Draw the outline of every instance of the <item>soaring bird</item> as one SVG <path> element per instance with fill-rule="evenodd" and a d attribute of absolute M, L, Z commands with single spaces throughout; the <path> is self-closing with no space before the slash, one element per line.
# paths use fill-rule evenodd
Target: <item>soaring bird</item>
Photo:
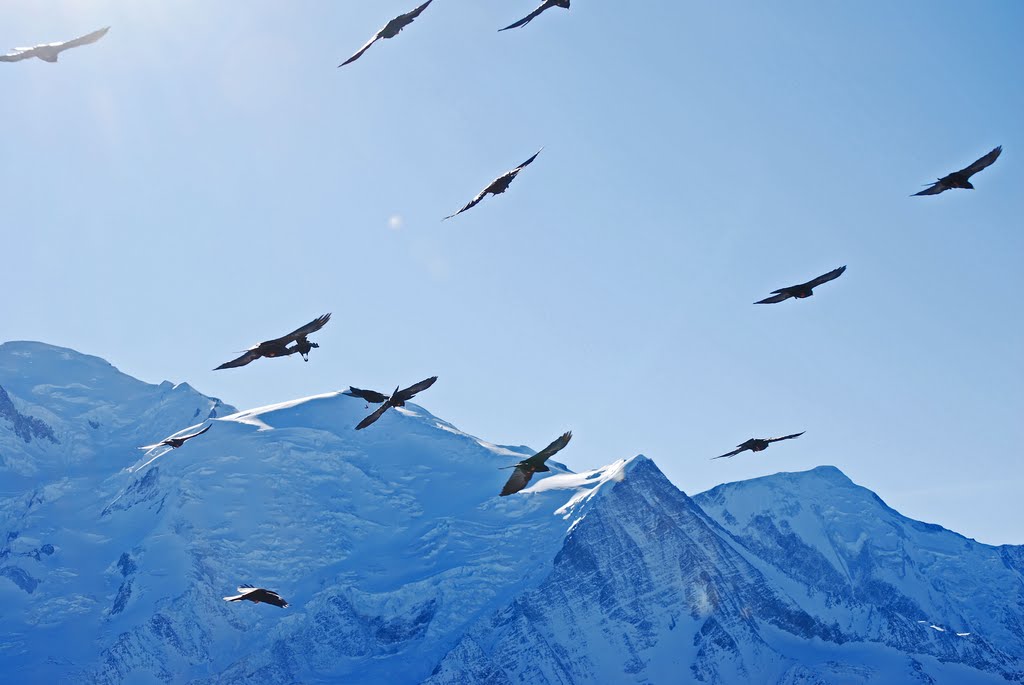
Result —
<path fill-rule="evenodd" d="M 507 496 L 518 492 L 527 486 L 535 472 L 547 472 L 551 469 L 544 464 L 548 459 L 561 450 L 568 444 L 572 437 L 572 432 L 568 431 L 555 440 L 546 447 L 532 456 L 519 462 L 513 466 L 504 468 L 514 468 L 515 470 L 502 489 L 500 496 Z"/>
<path fill-rule="evenodd" d="M 218 366 L 215 370 L 244 366 L 261 357 L 277 357 L 288 356 L 295 353 L 300 353 L 304 361 L 308 361 L 308 355 L 312 348 L 319 348 L 318 344 L 308 341 L 307 336 L 319 330 L 330 320 L 332 314 L 328 313 L 286 335 L 276 339 L 262 342 L 249 348 L 245 353 L 235 359 Z M 294 342 L 294 346 L 288 346 Z"/>
<path fill-rule="evenodd" d="M 251 585 L 242 585 L 237 588 L 239 595 L 227 597 L 222 598 L 227 601 L 250 601 L 257 604 L 262 603 L 272 604 L 281 608 L 285 608 L 289 606 L 288 602 L 273 591 L 261 588 L 256 588 Z"/>
<path fill-rule="evenodd" d="M 527 16 L 520 20 L 502 29 L 498 32 L 510 29 L 517 28 L 524 26 L 548 9 L 555 7 L 560 7 L 568 9 L 570 6 L 570 0 L 544 0 L 544 2 Z"/>
<path fill-rule="evenodd" d="M 194 433 L 183 436 L 167 438 L 156 444 L 138 448 L 141 449 L 148 450 L 165 445 L 174 448 L 179 448 L 187 441 L 200 435 L 208 431 L 212 427 L 211 423 L 204 428 Z"/>
<path fill-rule="evenodd" d="M 813 288 L 827 282 L 836 279 L 848 268 L 844 265 L 812 280 L 805 283 L 780 289 L 773 291 L 772 296 L 754 303 L 757 304 L 763 304 L 778 303 L 790 298 L 804 299 L 813 296 Z"/>
<path fill-rule="evenodd" d="M 453 214 L 446 217 L 443 220 L 449 219 L 477 205 L 488 193 L 497 195 L 505 192 L 511 183 L 521 170 L 533 162 L 543 148 L 527 160 L 515 168 L 506 172 L 494 180 L 466 205 Z"/>
<path fill-rule="evenodd" d="M 755 452 L 763 451 L 768 448 L 770 443 L 796 438 L 804 434 L 804 432 L 775 438 L 759 439 L 761 438 L 753 438 L 749 439 L 737 446 L 737 449 L 725 454 L 712 458 L 712 460 L 728 457 L 732 457 L 744 451 L 749 450 Z"/>
<path fill-rule="evenodd" d="M 419 382 L 407 388 L 401 390 L 397 387 L 390 397 L 379 392 L 350 387 L 346 394 L 363 399 L 371 403 L 383 403 L 380 407 L 364 419 L 356 426 L 356 430 L 360 430 L 374 423 L 391 407 L 401 407 L 417 394 L 430 387 L 437 379 L 437 375 Z"/>
<path fill-rule="evenodd" d="M 970 177 L 994 163 L 1001 153 L 1002 147 L 998 146 L 969 166 L 940 178 L 929 187 L 911 196 L 935 195 L 952 188 L 975 189 L 969 181 Z"/>
<path fill-rule="evenodd" d="M 339 68 L 348 64 L 358 59 L 373 44 L 379 39 L 389 39 L 398 35 L 403 29 L 414 21 L 426 8 L 433 0 L 428 0 L 415 9 L 405 14 L 400 15 L 390 21 L 381 29 L 364 45 L 353 55 L 341 64 L 340 63 Z"/>
<path fill-rule="evenodd" d="M 75 39 L 64 42 L 42 44 L 31 47 L 14 48 L 14 52 L 6 55 L 0 55 L 0 61 L 7 62 L 14 62 L 35 57 L 47 62 L 56 63 L 61 52 L 65 50 L 96 42 L 108 32 L 110 27 L 106 27 Z"/>

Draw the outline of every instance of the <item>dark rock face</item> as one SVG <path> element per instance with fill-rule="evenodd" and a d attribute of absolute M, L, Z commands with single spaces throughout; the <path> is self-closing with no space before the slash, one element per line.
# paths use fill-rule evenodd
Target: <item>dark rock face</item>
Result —
<path fill-rule="evenodd" d="M 0 575 L 9 579 L 15 583 L 20 588 L 29 594 L 33 593 L 41 581 L 31 576 L 28 572 L 21 568 L 16 566 L 2 566 L 0 569 Z"/>
<path fill-rule="evenodd" d="M 44 439 L 53 444 L 60 444 L 52 428 L 40 419 L 22 414 L 18 412 L 7 392 L 0 385 L 0 417 L 10 422 L 15 434 L 27 443 L 31 443 L 33 439 Z"/>

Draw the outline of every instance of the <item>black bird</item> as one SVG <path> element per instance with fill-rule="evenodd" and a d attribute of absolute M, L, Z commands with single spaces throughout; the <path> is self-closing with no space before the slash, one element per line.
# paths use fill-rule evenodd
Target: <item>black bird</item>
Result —
<path fill-rule="evenodd" d="M 223 599 L 230 602 L 246 600 L 255 603 L 265 603 L 284 608 L 290 606 L 283 598 L 273 591 L 261 588 L 256 588 L 251 585 L 241 585 L 237 589 L 240 594 L 235 596 L 225 597 Z"/>
<path fill-rule="evenodd" d="M 332 314 L 328 313 L 286 335 L 276 339 L 262 342 L 249 348 L 242 356 L 218 366 L 215 370 L 244 366 L 261 357 L 280 357 L 300 353 L 304 361 L 308 361 L 308 355 L 312 348 L 319 348 L 318 344 L 308 341 L 307 336 L 319 330 L 330 320 Z M 294 346 L 288 346 L 294 342 Z"/>
<path fill-rule="evenodd" d="M 514 466 L 502 468 L 516 468 L 504 486 L 499 496 L 507 496 L 518 492 L 526 487 L 531 479 L 533 474 L 537 472 L 547 472 L 551 469 L 544 464 L 548 459 L 561 450 L 568 444 L 572 437 L 572 432 L 568 431 L 555 440 L 546 447 L 532 456 L 519 462 Z"/>
<path fill-rule="evenodd" d="M 96 42 L 108 32 L 110 27 L 107 27 L 69 41 L 36 45 L 32 47 L 14 48 L 14 52 L 4 55 L 0 55 L 0 61 L 9 62 L 14 62 L 35 57 L 47 62 L 56 63 L 61 52 L 65 50 Z"/>
<path fill-rule="evenodd" d="M 447 216 L 444 220 L 450 219 L 475 206 L 489 193 L 494 195 L 503 194 L 520 171 L 533 162 L 535 158 L 539 155 L 543 148 L 527 160 L 515 168 L 506 172 L 492 182 L 466 205 L 452 215 Z"/>
<path fill-rule="evenodd" d="M 437 375 L 419 382 L 405 389 L 400 390 L 396 387 L 395 391 L 390 397 L 379 392 L 350 387 L 346 394 L 363 399 L 371 403 L 383 403 L 381 407 L 365 418 L 356 426 L 356 430 L 360 430 L 374 423 L 391 407 L 401 407 L 418 393 L 430 387 L 437 379 Z"/>
<path fill-rule="evenodd" d="M 140 447 L 139 449 L 149 450 L 161 446 L 166 445 L 175 448 L 179 448 L 187 441 L 205 433 L 214 425 L 211 423 L 204 428 L 194 433 L 178 437 L 169 437 L 160 442 L 150 446 Z"/>
<path fill-rule="evenodd" d="M 969 189 L 975 189 L 969 181 L 970 177 L 994 163 L 1001 153 L 1002 147 L 998 146 L 965 168 L 947 175 L 939 179 L 926 189 L 911 196 L 935 195 L 952 188 Z"/>
<path fill-rule="evenodd" d="M 737 449 L 725 454 L 712 458 L 712 460 L 728 457 L 732 457 L 744 451 L 749 450 L 755 452 L 763 451 L 768 448 L 770 443 L 796 438 L 804 434 L 804 432 L 775 438 L 760 439 L 754 438 L 749 439 L 737 446 Z"/>
<path fill-rule="evenodd" d="M 358 59 L 373 44 L 379 39 L 389 39 L 398 35 L 403 29 L 414 21 L 426 8 L 433 0 L 428 0 L 415 9 L 405 14 L 400 15 L 390 21 L 381 29 L 364 45 L 353 55 L 340 65 L 339 68 L 348 64 Z"/>
<path fill-rule="evenodd" d="M 845 265 L 805 283 L 780 289 L 773 291 L 772 296 L 754 303 L 757 304 L 763 304 L 778 303 L 790 298 L 804 299 L 813 296 L 813 288 L 827 282 L 836 279 L 848 268 Z"/>
<path fill-rule="evenodd" d="M 558 7 L 569 9 L 570 5 L 570 0 L 545 0 L 542 4 L 527 16 L 520 20 L 502 29 L 498 32 L 510 29 L 517 28 L 524 26 L 549 8 Z"/>

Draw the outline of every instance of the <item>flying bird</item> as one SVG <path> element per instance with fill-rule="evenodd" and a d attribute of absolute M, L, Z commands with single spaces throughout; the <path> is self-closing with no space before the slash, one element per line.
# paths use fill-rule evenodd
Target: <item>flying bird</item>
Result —
<path fill-rule="evenodd" d="M 56 63 L 61 52 L 65 50 L 96 42 L 108 32 L 110 27 L 106 27 L 75 39 L 64 42 L 42 44 L 31 47 L 14 48 L 14 52 L 4 55 L 0 55 L 0 61 L 7 62 L 14 62 L 35 57 L 47 62 Z"/>
<path fill-rule="evenodd" d="M 407 388 L 400 390 L 397 387 L 390 397 L 379 392 L 350 387 L 346 394 L 363 399 L 370 403 L 382 403 L 380 407 L 364 419 L 356 426 L 356 430 L 360 430 L 374 423 L 391 407 L 401 407 L 417 394 L 430 387 L 437 379 L 437 375 L 419 382 Z"/>
<path fill-rule="evenodd" d="M 300 353 L 304 361 L 308 361 L 308 355 L 311 349 L 320 347 L 317 343 L 310 342 L 306 337 L 319 330 L 330 320 L 332 314 L 328 313 L 286 335 L 276 339 L 262 342 L 249 348 L 245 353 L 235 359 L 218 366 L 215 370 L 244 366 L 261 357 L 280 357 Z"/>
<path fill-rule="evenodd" d="M 847 267 L 845 265 L 805 283 L 780 289 L 773 291 L 772 296 L 754 303 L 757 304 L 765 304 L 778 303 L 790 298 L 804 299 L 813 295 L 813 288 L 835 279 L 845 272 Z"/>
<path fill-rule="evenodd" d="M 994 163 L 1001 153 L 1002 147 L 998 146 L 969 166 L 940 178 L 929 187 L 911 196 L 935 195 L 952 188 L 969 189 L 975 189 L 969 181 L 970 177 Z"/>
<path fill-rule="evenodd" d="M 502 29 L 499 29 L 499 32 L 524 26 L 549 8 L 558 7 L 569 9 L 570 5 L 570 0 L 544 0 L 544 2 L 527 16 L 520 20 Z"/>
<path fill-rule="evenodd" d="M 158 443 L 151 445 L 138 448 L 141 449 L 148 450 L 165 445 L 174 448 L 180 448 L 185 442 L 205 433 L 214 425 L 211 423 L 204 428 L 194 433 L 178 437 L 169 437 Z"/>
<path fill-rule="evenodd" d="M 256 588 L 251 585 L 241 585 L 237 589 L 240 594 L 233 596 L 223 598 L 224 600 L 233 602 L 245 600 L 255 603 L 265 603 L 284 608 L 289 606 L 288 602 L 281 597 L 276 592 L 262 588 Z"/>
<path fill-rule="evenodd" d="M 513 466 L 504 468 L 514 468 L 515 470 L 504 486 L 499 496 L 507 496 L 518 492 L 527 486 L 535 472 L 547 472 L 551 469 L 544 464 L 548 459 L 561 450 L 568 444 L 572 437 L 572 432 L 568 431 L 555 440 L 546 447 L 532 456 L 519 462 Z"/>
<path fill-rule="evenodd" d="M 737 449 L 725 454 L 712 458 L 712 460 L 721 458 L 732 457 L 744 451 L 749 450 L 755 452 L 763 451 L 768 448 L 770 443 L 796 438 L 804 434 L 804 432 L 775 438 L 759 439 L 761 438 L 753 438 L 749 439 L 737 446 Z"/>
<path fill-rule="evenodd" d="M 446 217 L 443 220 L 449 219 L 477 205 L 488 193 L 497 195 L 505 192 L 515 177 L 539 155 L 543 148 L 527 160 L 515 168 L 505 173 L 493 181 L 467 204 L 455 213 Z"/>
<path fill-rule="evenodd" d="M 415 9 L 405 14 L 400 15 L 390 21 L 353 55 L 340 65 L 339 68 L 357 60 L 372 45 L 379 39 L 388 39 L 393 38 L 399 34 L 403 29 L 414 21 L 426 8 L 433 0 L 428 0 Z"/>

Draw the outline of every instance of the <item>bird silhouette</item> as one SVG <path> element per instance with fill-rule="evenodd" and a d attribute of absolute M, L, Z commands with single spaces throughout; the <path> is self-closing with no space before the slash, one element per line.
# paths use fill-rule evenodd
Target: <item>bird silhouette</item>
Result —
<path fill-rule="evenodd" d="M 754 304 L 763 304 L 778 303 L 790 298 L 804 299 L 813 296 L 813 288 L 837 278 L 848 268 L 845 265 L 805 283 L 780 289 L 773 291 L 773 295 L 757 302 Z"/>
<path fill-rule="evenodd" d="M 328 313 L 286 335 L 276 339 L 262 342 L 251 347 L 239 357 L 215 368 L 219 370 L 244 366 L 261 357 L 281 357 L 299 353 L 304 361 L 308 361 L 308 355 L 312 348 L 319 348 L 318 344 L 310 342 L 307 338 L 308 335 L 319 330 L 330 320 L 332 314 Z"/>
<path fill-rule="evenodd" d="M 572 437 L 572 432 L 568 431 L 555 440 L 546 447 L 532 456 L 519 462 L 513 466 L 501 468 L 514 468 L 515 470 L 504 486 L 499 496 L 507 496 L 518 492 L 527 486 L 534 473 L 551 471 L 545 462 L 568 444 Z"/>
<path fill-rule="evenodd" d="M 75 39 L 64 42 L 42 44 L 25 48 L 14 48 L 14 52 L 4 55 L 0 55 L 0 61 L 7 62 L 14 62 L 35 57 L 47 62 L 56 63 L 61 52 L 69 49 L 96 42 L 108 32 L 110 27 L 106 27 Z"/>
<path fill-rule="evenodd" d="M 804 432 L 775 438 L 768 438 L 764 439 L 758 438 L 753 438 L 749 439 L 737 446 L 737 449 L 725 454 L 712 458 L 712 460 L 721 458 L 732 457 L 744 451 L 749 450 L 755 452 L 765 451 L 771 443 L 796 438 L 804 434 Z"/>
<path fill-rule="evenodd" d="M 568 9 L 570 6 L 570 0 L 544 0 L 544 2 L 527 16 L 514 23 L 499 30 L 499 32 L 524 26 L 545 11 L 554 7 L 559 7 Z"/>
<path fill-rule="evenodd" d="M 251 585 L 241 585 L 237 589 L 240 594 L 233 596 L 222 598 L 226 601 L 234 602 L 237 601 L 249 601 L 255 603 L 265 603 L 284 608 L 289 606 L 288 602 L 275 592 L 262 588 L 257 588 Z"/>
<path fill-rule="evenodd" d="M 360 389 L 351 386 L 345 394 L 363 399 L 369 403 L 382 403 L 380 407 L 364 419 L 356 426 L 356 430 L 360 430 L 374 423 L 391 407 L 401 407 L 418 393 L 432 386 L 437 379 L 437 375 L 400 390 L 396 387 L 391 396 L 371 390 Z"/>
<path fill-rule="evenodd" d="M 912 195 L 913 196 L 935 195 L 952 188 L 969 189 L 975 189 L 969 181 L 970 177 L 994 163 L 1001 153 L 1003 146 L 998 146 L 969 166 L 940 178 L 924 190 Z"/>
<path fill-rule="evenodd" d="M 494 180 L 467 204 L 455 213 L 444 218 L 443 221 L 454 217 L 475 206 L 489 193 L 495 195 L 504 193 L 520 171 L 533 162 L 535 158 L 539 155 L 543 148 L 527 160 L 515 168 L 506 172 Z"/>
<path fill-rule="evenodd" d="M 185 442 L 205 433 L 214 425 L 211 423 L 204 428 L 194 433 L 178 437 L 169 437 L 158 443 L 140 448 L 138 449 L 148 450 L 165 445 L 176 449 L 182 446 Z"/>
<path fill-rule="evenodd" d="M 389 39 L 398 35 L 403 29 L 414 21 L 426 8 L 433 0 L 429 0 L 410 12 L 398 16 L 390 21 L 381 29 L 365 44 L 354 54 L 344 62 L 338 65 L 339 68 L 355 61 L 379 39 Z"/>

